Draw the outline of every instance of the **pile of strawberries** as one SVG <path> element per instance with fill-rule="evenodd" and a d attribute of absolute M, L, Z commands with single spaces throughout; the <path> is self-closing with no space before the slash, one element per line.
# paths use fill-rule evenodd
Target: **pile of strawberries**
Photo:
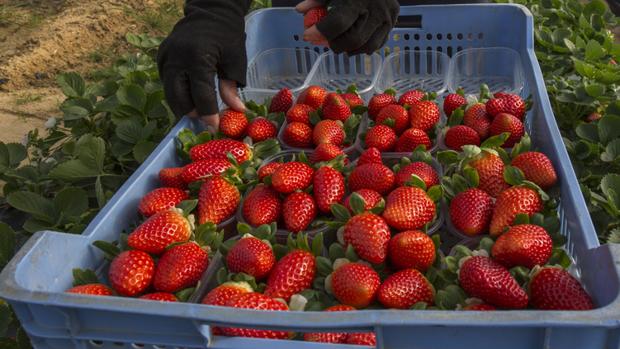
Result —
<path fill-rule="evenodd" d="M 410 90 L 403 93 L 397 101 L 394 90 L 388 90 L 383 93 L 375 95 L 370 99 L 368 107 L 368 114 L 373 123 L 364 135 L 364 148 L 376 148 L 382 152 L 411 152 L 420 145 L 429 150 L 434 146 L 431 138 L 435 138 L 436 129 L 440 122 L 441 114 L 439 106 L 434 102 L 435 94 L 427 94 L 419 90 Z"/>
<path fill-rule="evenodd" d="M 191 298 L 213 306 L 280 311 L 358 311 L 378 308 L 489 311 L 499 309 L 584 310 L 594 308 L 593 300 L 567 269 L 571 260 L 563 249 L 555 195 L 557 178 L 553 164 L 545 154 L 535 151 L 523 129 L 526 104 L 519 96 L 499 93 L 481 103 L 456 93 L 445 97 L 443 108 L 450 119 L 444 142 L 449 149 L 431 156 L 431 135 L 439 133 L 440 107 L 421 91 L 407 91 L 397 100 L 392 93 L 377 94 L 369 101 L 368 114 L 374 124 L 363 135 L 365 147 L 356 158 L 343 150 L 353 140 L 346 129 L 366 106 L 355 92 L 331 93 L 313 85 L 301 93 L 294 104 L 290 91 L 284 89 L 263 105 L 249 103 L 249 113 L 224 112 L 220 134 L 181 132 L 178 137 L 179 154 L 188 162 L 184 167 L 162 169 L 158 176 L 163 186 L 145 195 L 137 208 L 144 219 L 125 237 L 112 244 L 100 241 L 95 243 L 111 261 L 106 285 L 92 271 L 74 270 L 75 286 L 67 292 L 96 295 L 136 297 L 161 301 L 185 301 Z M 306 333 L 300 335 L 281 330 L 223 327 L 213 329 L 218 335 L 375 345 L 374 333 Z M 217 285 L 206 294 L 194 294 L 202 275 L 217 275 Z M 277 129 L 286 118 L 280 133 L 284 146 L 309 148 L 278 153 Z M 461 245 L 445 242 L 463 238 Z"/>

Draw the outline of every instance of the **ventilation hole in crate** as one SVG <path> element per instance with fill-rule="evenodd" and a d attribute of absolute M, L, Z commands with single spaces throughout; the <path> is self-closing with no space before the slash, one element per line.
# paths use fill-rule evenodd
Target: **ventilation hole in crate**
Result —
<path fill-rule="evenodd" d="M 400 40 L 400 35 L 398 34 L 394 34 L 393 37 L 393 41 L 397 42 L 398 41 Z"/>
<path fill-rule="evenodd" d="M 404 34 L 404 40 L 410 40 L 410 35 L 408 34 Z"/>
<path fill-rule="evenodd" d="M 414 34 L 414 40 L 419 40 L 420 39 L 420 35 L 418 34 Z"/>
<path fill-rule="evenodd" d="M 467 40 L 469 41 L 473 41 L 474 37 L 473 33 L 468 33 L 467 36 Z"/>
<path fill-rule="evenodd" d="M 390 49 L 389 47 L 385 47 L 384 50 L 384 56 L 386 56 L 387 57 L 390 53 Z"/>
<path fill-rule="evenodd" d="M 443 52 L 443 47 L 438 47 L 437 46 L 436 51 L 441 52 Z"/>
<path fill-rule="evenodd" d="M 484 38 L 484 34 L 482 33 L 478 33 L 478 39 L 480 40 Z"/>
<path fill-rule="evenodd" d="M 102 342 L 104 341 L 94 340 L 90 340 L 89 342 L 92 346 L 97 347 L 102 347 L 104 343 Z"/>
<path fill-rule="evenodd" d="M 446 37 L 448 40 L 452 40 L 452 34 L 450 33 L 449 32 L 446 36 Z"/>
<path fill-rule="evenodd" d="M 433 39 L 433 35 L 431 33 L 427 33 L 426 38 L 427 40 L 431 40 Z"/>
<path fill-rule="evenodd" d="M 463 48 L 462 46 L 458 46 L 457 48 L 457 52 L 460 52 L 464 49 Z"/>
<path fill-rule="evenodd" d="M 314 50 L 315 52 L 320 54 L 320 49 L 317 47 L 315 47 Z"/>
<path fill-rule="evenodd" d="M 462 33 L 458 33 L 457 36 L 457 38 L 458 40 L 462 40 L 463 38 L 463 34 Z"/>
<path fill-rule="evenodd" d="M 448 45 L 447 50 L 446 52 L 449 57 L 452 57 L 453 53 L 453 49 L 450 45 L 449 47 Z"/>
<path fill-rule="evenodd" d="M 324 53 L 329 51 L 329 48 L 328 47 L 324 47 L 323 50 Z"/>
<path fill-rule="evenodd" d="M 299 35 L 295 35 L 293 36 L 294 40 L 295 41 L 299 41 Z"/>
<path fill-rule="evenodd" d="M 406 46 L 402 49 L 405 51 L 410 51 L 410 47 L 408 46 Z"/>
<path fill-rule="evenodd" d="M 437 33 L 436 36 L 437 40 L 442 40 L 443 36 L 441 33 Z"/>
<path fill-rule="evenodd" d="M 118 347 L 125 347 L 125 343 L 119 342 L 113 342 L 113 346 Z"/>
<path fill-rule="evenodd" d="M 153 348 L 156 349 L 167 349 L 167 348 L 166 346 L 154 345 L 153 344 Z"/>
<path fill-rule="evenodd" d="M 412 69 L 414 74 L 420 74 L 421 70 L 420 63 L 421 65 L 420 58 L 420 47 L 416 46 L 415 48 L 414 46 L 413 61 L 413 65 Z"/>
<path fill-rule="evenodd" d="M 141 349 L 145 347 L 145 345 L 141 343 L 133 343 L 132 342 L 131 347 L 137 349 Z"/>

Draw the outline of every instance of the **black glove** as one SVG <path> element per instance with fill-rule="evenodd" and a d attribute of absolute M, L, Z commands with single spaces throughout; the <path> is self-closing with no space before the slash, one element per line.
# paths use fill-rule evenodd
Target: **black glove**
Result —
<path fill-rule="evenodd" d="M 177 23 L 172 32 L 161 44 L 158 54 L 158 66 L 167 100 L 173 112 L 178 116 L 184 115 L 195 109 L 201 115 L 217 114 L 218 110 L 217 99 L 214 82 L 216 73 L 220 79 L 236 81 L 241 88 L 246 82 L 247 59 L 245 48 L 245 26 L 244 17 L 249 8 L 251 0 L 187 0 L 185 10 L 185 16 Z"/>
<path fill-rule="evenodd" d="M 396 23 L 400 8 L 397 0 L 332 0 L 325 2 L 329 9 L 328 15 L 317 24 L 317 29 L 326 37 L 332 50 L 337 53 L 346 52 L 350 54 L 366 53 L 371 54 L 384 45 L 390 32 Z"/>

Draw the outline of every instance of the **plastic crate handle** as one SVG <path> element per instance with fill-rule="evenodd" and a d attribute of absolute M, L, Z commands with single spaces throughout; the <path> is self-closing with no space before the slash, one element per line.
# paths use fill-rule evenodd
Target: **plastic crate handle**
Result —
<path fill-rule="evenodd" d="M 422 15 L 402 15 L 398 17 L 397 22 L 395 28 L 422 28 Z"/>

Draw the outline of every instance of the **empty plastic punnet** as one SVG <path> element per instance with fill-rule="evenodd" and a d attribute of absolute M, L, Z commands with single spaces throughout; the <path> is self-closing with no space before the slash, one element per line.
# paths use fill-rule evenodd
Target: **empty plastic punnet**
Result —
<path fill-rule="evenodd" d="M 247 86 L 251 88 L 277 90 L 284 88 L 289 88 L 294 94 L 304 88 L 304 83 L 310 72 L 318 59 L 319 54 L 309 48 L 273 48 L 265 51 L 257 55 L 248 65 L 247 78 Z"/>
<path fill-rule="evenodd" d="M 391 88 L 395 89 L 399 95 L 406 91 L 414 89 L 418 89 L 428 92 L 434 92 L 438 94 L 444 93 L 447 89 L 447 80 L 450 63 L 450 57 L 440 51 L 414 50 L 400 50 L 391 54 L 385 58 L 382 69 L 375 86 L 375 92 L 380 93 Z"/>

